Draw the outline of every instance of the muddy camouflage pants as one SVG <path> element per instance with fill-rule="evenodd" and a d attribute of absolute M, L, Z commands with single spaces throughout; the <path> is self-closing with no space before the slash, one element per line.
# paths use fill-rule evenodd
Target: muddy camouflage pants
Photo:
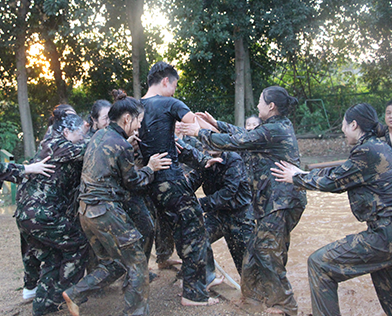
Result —
<path fill-rule="evenodd" d="M 144 250 L 147 261 L 148 263 L 150 256 L 154 240 L 154 220 L 152 215 L 154 211 L 154 206 L 149 196 L 144 196 L 140 194 L 131 197 L 129 201 L 126 204 L 125 209 L 128 215 L 135 225 L 136 229 L 141 233 L 142 237 L 141 241 L 143 250 Z"/>
<path fill-rule="evenodd" d="M 308 260 L 308 271 L 311 294 L 313 316 L 335 316 L 340 315 L 338 300 L 338 283 L 359 276 L 370 273 L 380 302 L 385 313 L 390 316 L 392 315 L 392 230 L 392 226 L 391 219 L 385 218 L 368 224 L 368 229 L 358 234 L 349 235 L 342 239 L 322 247 L 311 255 Z"/>
<path fill-rule="evenodd" d="M 248 297 L 263 302 L 268 307 L 274 307 L 279 309 L 289 315 L 297 315 L 297 304 L 294 298 L 292 287 L 286 276 L 286 266 L 290 241 L 290 234 L 299 221 L 303 211 L 302 207 L 295 209 L 288 209 L 276 211 L 258 220 L 254 231 L 248 244 L 243 263 L 241 286 L 242 293 L 244 297 Z"/>
<path fill-rule="evenodd" d="M 226 241 L 237 270 L 240 275 L 242 274 L 242 264 L 244 255 L 248 242 L 255 227 L 254 219 L 253 220 L 247 216 L 249 206 L 245 206 L 243 210 L 239 210 L 235 212 L 229 210 L 213 211 L 205 213 L 205 224 L 211 244 L 223 237 L 224 237 Z M 215 267 L 212 248 L 208 246 L 207 255 L 207 285 L 215 279 Z"/>
<path fill-rule="evenodd" d="M 34 256 L 34 252 L 23 237 L 24 236 L 20 235 L 21 249 L 22 259 L 24 267 L 24 288 L 31 290 L 37 286 L 40 276 L 41 266 L 41 262 Z"/>
<path fill-rule="evenodd" d="M 151 197 L 156 207 L 158 216 L 168 225 L 173 233 L 176 249 L 179 256 L 182 260 L 183 292 L 183 297 L 193 301 L 204 302 L 208 300 L 208 295 L 206 289 L 206 264 L 207 234 L 204 225 L 202 210 L 194 193 L 187 182 L 185 178 L 175 181 L 169 181 L 151 184 Z"/>
<path fill-rule="evenodd" d="M 33 315 L 38 316 L 46 314 L 57 310 L 59 304 L 63 302 L 62 292 L 66 289 L 79 281 L 83 276 L 87 262 L 89 248 L 86 237 L 81 230 L 77 222 L 70 221 L 64 217 L 59 217 L 56 222 L 51 225 L 36 220 L 25 220 L 21 221 L 17 220 L 18 227 L 24 240 L 28 246 L 28 253 L 42 263 L 40 277 L 36 294 L 33 304 Z M 34 264 L 38 263 L 33 258 Z"/>
<path fill-rule="evenodd" d="M 91 218 L 88 211 L 94 207 L 87 206 L 85 215 L 80 214 L 80 221 L 83 229 L 97 257 L 99 264 L 92 272 L 87 275 L 75 285 L 66 291 L 67 295 L 77 304 L 83 302 L 88 295 L 93 293 L 102 288 L 109 285 L 126 273 L 124 284 L 124 298 L 125 302 L 124 315 L 149 315 L 149 309 L 148 304 L 149 286 L 148 269 L 145 255 L 140 242 L 141 234 L 135 229 L 134 225 L 127 215 L 118 205 L 113 203 L 107 204 L 103 203 L 98 205 L 96 208 L 103 210 L 99 216 Z"/>

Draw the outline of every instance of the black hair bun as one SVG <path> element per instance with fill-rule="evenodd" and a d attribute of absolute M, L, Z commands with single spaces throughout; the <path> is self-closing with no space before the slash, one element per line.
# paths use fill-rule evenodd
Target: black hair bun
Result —
<path fill-rule="evenodd" d="M 120 89 L 116 90 L 117 89 L 113 89 L 111 93 L 114 99 L 114 101 L 117 101 L 125 99 L 127 96 L 126 92 L 124 90 Z"/>

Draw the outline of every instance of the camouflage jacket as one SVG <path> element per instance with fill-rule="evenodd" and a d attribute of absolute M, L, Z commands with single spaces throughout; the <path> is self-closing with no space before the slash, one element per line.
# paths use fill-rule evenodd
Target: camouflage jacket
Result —
<path fill-rule="evenodd" d="M 134 151 L 132 146 L 127 140 L 128 137 L 123 129 L 115 123 L 111 122 L 109 126 L 96 132 L 91 139 L 85 155 L 82 173 L 80 193 L 80 200 L 87 204 L 94 205 L 102 201 L 109 202 L 117 202 L 121 203 L 129 199 L 129 191 L 139 186 L 145 186 L 153 181 L 154 173 L 148 166 L 144 167 L 139 170 L 135 170 L 134 159 Z"/>
<path fill-rule="evenodd" d="M 293 177 L 294 185 L 311 190 L 318 190 L 327 192 L 338 193 L 347 191 L 352 212 L 359 221 L 374 221 L 381 217 L 388 217 L 392 216 L 392 148 L 374 136 L 370 136 L 364 135 L 358 142 L 356 146 L 352 148 L 350 155 L 347 161 L 338 167 L 319 169 L 314 169 L 308 174 L 298 174 Z"/>
<path fill-rule="evenodd" d="M 388 126 L 385 126 L 384 129 L 384 139 L 387 144 L 392 147 L 392 144 L 389 132 Z"/>
<path fill-rule="evenodd" d="M 199 201 L 204 211 L 218 211 L 220 210 L 235 211 L 247 205 L 251 205 L 252 196 L 249 184 L 246 177 L 245 166 L 240 156 L 234 152 L 222 152 L 221 158 L 224 160 L 220 163 L 216 163 L 211 167 L 200 171 L 194 170 L 189 174 L 188 180 L 195 192 L 201 184 L 206 197 L 200 198 Z"/>
<path fill-rule="evenodd" d="M 16 183 L 20 183 L 24 177 L 25 175 L 25 169 L 23 165 L 20 165 L 12 163 L 0 163 L 0 183 L 2 183 L 2 181 L 8 181 Z M 1 189 L 1 184 L 0 187 Z"/>
<path fill-rule="evenodd" d="M 224 151 L 248 151 L 251 155 L 250 160 L 250 164 L 254 179 L 251 187 L 253 198 L 253 206 L 256 218 L 261 218 L 277 210 L 287 209 L 300 207 L 304 208 L 306 204 L 306 192 L 302 189 L 296 189 L 292 184 L 275 181 L 271 173 L 270 168 L 275 167 L 274 163 L 283 160 L 287 161 L 297 166 L 300 164 L 298 146 L 291 121 L 287 118 L 283 116 L 273 116 L 253 130 L 248 131 L 244 128 L 240 128 L 226 123 L 218 122 L 218 127 L 222 134 L 203 129 L 199 131 L 199 138 L 203 143 L 213 148 Z"/>
<path fill-rule="evenodd" d="M 86 142 L 81 142 L 75 144 L 65 138 L 62 134 L 52 131 L 51 135 L 45 138 L 40 144 L 37 152 L 32 162 L 36 162 L 41 160 L 50 155 L 51 159 L 46 163 L 55 165 L 54 172 L 48 177 L 38 174 L 31 174 L 23 180 L 18 189 L 17 196 L 17 209 L 15 214 L 20 220 L 24 220 L 34 218 L 39 218 L 49 222 L 54 218 L 61 216 L 66 216 L 68 210 L 73 200 L 73 193 L 79 184 L 83 158 L 86 148 Z"/>

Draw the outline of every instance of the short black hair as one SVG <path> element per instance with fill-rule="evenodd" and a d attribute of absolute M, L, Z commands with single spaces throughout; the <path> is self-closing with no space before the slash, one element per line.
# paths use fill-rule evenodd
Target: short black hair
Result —
<path fill-rule="evenodd" d="M 150 70 L 147 77 L 147 82 L 149 87 L 153 85 L 157 84 L 161 82 L 163 78 L 168 77 L 170 82 L 171 82 L 176 79 L 178 81 L 179 77 L 177 70 L 171 65 L 165 62 L 161 61 L 155 64 Z"/>

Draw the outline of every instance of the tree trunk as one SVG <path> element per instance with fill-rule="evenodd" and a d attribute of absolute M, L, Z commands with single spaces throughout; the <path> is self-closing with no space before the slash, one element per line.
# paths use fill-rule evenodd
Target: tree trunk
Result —
<path fill-rule="evenodd" d="M 142 90 L 141 80 L 142 66 L 145 60 L 144 45 L 144 40 L 143 27 L 141 22 L 141 18 L 143 11 L 144 0 L 129 0 L 127 6 L 128 10 L 128 14 L 129 24 L 131 29 L 132 41 L 132 56 L 133 78 L 133 94 L 136 99 L 140 99 Z"/>
<path fill-rule="evenodd" d="M 34 156 L 36 151 L 31 113 L 28 98 L 27 82 L 26 59 L 25 37 L 26 35 L 26 18 L 30 0 L 21 0 L 18 12 L 18 21 L 17 25 L 18 29 L 16 43 L 16 55 L 18 100 L 22 129 L 23 133 L 24 149 L 25 158 L 31 158 Z"/>
<path fill-rule="evenodd" d="M 244 64 L 245 82 L 245 103 L 246 115 L 249 115 L 254 109 L 255 104 L 254 99 L 252 82 L 251 73 L 250 61 L 249 52 L 247 45 L 244 45 L 244 54 L 245 60 Z"/>
<path fill-rule="evenodd" d="M 241 37 L 237 37 L 235 33 L 235 72 L 236 76 L 235 85 L 235 124 L 238 126 L 244 126 L 245 110 L 245 87 L 244 85 L 245 81 L 245 75 L 244 71 L 245 65 L 243 38 Z"/>
<path fill-rule="evenodd" d="M 57 89 L 57 93 L 59 98 L 59 103 L 63 104 L 68 103 L 67 89 L 66 84 L 62 77 L 62 73 L 60 61 L 59 59 L 60 57 L 56 46 L 52 39 L 46 34 L 44 33 L 46 54 L 48 55 L 50 62 L 51 69 L 54 73 L 55 81 Z"/>

